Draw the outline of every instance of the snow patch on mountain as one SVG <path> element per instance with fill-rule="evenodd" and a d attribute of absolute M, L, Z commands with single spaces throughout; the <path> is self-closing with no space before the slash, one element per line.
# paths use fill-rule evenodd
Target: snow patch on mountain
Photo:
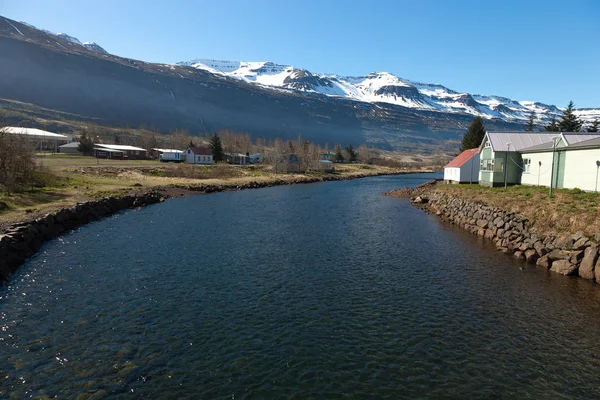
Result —
<path fill-rule="evenodd" d="M 85 42 L 84 41 L 83 46 L 90 50 L 98 52 L 105 54 L 108 54 L 108 52 L 103 48 L 94 42 Z"/>
<path fill-rule="evenodd" d="M 69 35 L 65 33 L 58 33 L 55 35 L 70 42 L 78 45 L 83 46 L 83 43 L 78 40 L 78 39 Z"/>

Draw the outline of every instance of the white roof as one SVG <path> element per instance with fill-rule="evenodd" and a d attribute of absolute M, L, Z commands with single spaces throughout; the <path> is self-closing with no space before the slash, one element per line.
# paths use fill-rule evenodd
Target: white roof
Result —
<path fill-rule="evenodd" d="M 103 152 L 112 153 L 124 153 L 124 151 L 107 148 L 101 147 L 94 147 L 94 150 L 105 151 Z"/>
<path fill-rule="evenodd" d="M 157 151 L 162 153 L 169 152 L 176 152 L 183 153 L 186 151 L 174 149 L 166 149 L 156 148 L 152 148 L 152 150 Z"/>
<path fill-rule="evenodd" d="M 117 150 L 121 150 L 128 151 L 126 150 L 133 151 L 146 151 L 145 149 L 137 147 L 126 145 L 103 144 L 95 144 L 96 147 L 99 147 L 107 149 Z"/>
<path fill-rule="evenodd" d="M 493 151 L 506 151 L 508 149 L 513 152 L 545 144 L 552 143 L 552 138 L 562 136 L 568 146 L 583 141 L 598 137 L 598 135 L 576 132 L 487 132 Z M 506 145 L 510 143 L 509 147 Z"/>
<path fill-rule="evenodd" d="M 7 133 L 28 135 L 30 136 L 45 137 L 49 139 L 59 139 L 68 140 L 67 136 L 46 131 L 34 128 L 14 127 L 5 127 L 1 130 Z"/>
<path fill-rule="evenodd" d="M 72 142 L 59 146 L 59 148 L 75 148 L 79 146 L 81 144 L 78 142 Z"/>

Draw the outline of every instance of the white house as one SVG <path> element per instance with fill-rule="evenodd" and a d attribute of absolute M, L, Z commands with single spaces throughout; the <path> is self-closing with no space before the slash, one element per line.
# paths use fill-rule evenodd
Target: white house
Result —
<path fill-rule="evenodd" d="M 185 151 L 186 157 L 186 162 L 194 164 L 213 164 L 213 158 L 212 149 L 207 146 L 204 147 L 190 147 Z"/>
<path fill-rule="evenodd" d="M 592 139 L 576 141 L 563 134 L 557 134 L 552 142 L 524 149 L 521 152 L 523 163 L 521 184 L 550 187 L 551 181 L 553 187 L 569 189 L 578 188 L 585 191 L 598 191 L 600 182 L 599 178 L 600 166 L 600 135 L 596 134 L 590 135 Z"/>
<path fill-rule="evenodd" d="M 468 149 L 464 151 L 451 161 L 444 167 L 444 181 L 447 183 L 477 183 L 479 174 L 479 148 L 472 149 Z"/>

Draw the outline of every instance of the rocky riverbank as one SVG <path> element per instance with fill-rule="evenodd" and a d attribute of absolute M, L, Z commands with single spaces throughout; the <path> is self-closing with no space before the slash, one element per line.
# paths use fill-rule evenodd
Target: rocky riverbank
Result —
<path fill-rule="evenodd" d="M 13 224 L 0 235 L 0 280 L 5 280 L 29 257 L 39 250 L 44 242 L 87 223 L 112 215 L 123 209 L 142 207 L 163 201 L 165 197 L 163 193 L 156 191 L 150 191 L 143 193 L 118 197 L 112 197 L 84 203 L 68 208 L 63 208 L 55 213 L 51 213 L 43 217 L 30 221 Z"/>
<path fill-rule="evenodd" d="M 600 283 L 599 233 L 592 237 L 586 235 L 582 232 L 564 232 L 560 234 L 553 232 L 539 232 L 529 227 L 527 218 L 515 213 L 495 207 L 491 207 L 475 202 L 451 196 L 430 184 L 413 189 L 406 188 L 387 193 L 387 195 L 410 199 L 411 203 L 427 212 L 435 214 L 444 220 L 494 243 L 499 251 L 524 261 L 563 275 L 574 275 Z"/>
<path fill-rule="evenodd" d="M 5 280 L 29 257 L 39 250 L 44 242 L 85 224 L 114 214 L 125 209 L 141 207 L 161 202 L 170 197 L 177 197 L 195 193 L 205 194 L 218 192 L 271 187 L 284 185 L 305 184 L 363 178 L 382 175 L 391 175 L 387 173 L 380 173 L 366 172 L 362 174 L 342 175 L 304 176 L 291 179 L 275 179 L 267 181 L 252 181 L 233 185 L 226 182 L 219 184 L 196 184 L 184 185 L 178 184 L 161 187 L 156 187 L 151 190 L 141 190 L 126 195 L 109 197 L 99 200 L 94 200 L 59 209 L 42 216 L 9 224 L 0 235 L 0 281 Z"/>

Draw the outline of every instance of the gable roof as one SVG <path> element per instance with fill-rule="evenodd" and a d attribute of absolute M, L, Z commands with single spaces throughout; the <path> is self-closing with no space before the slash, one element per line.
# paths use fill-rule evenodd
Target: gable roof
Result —
<path fill-rule="evenodd" d="M 462 166 L 477 154 L 479 153 L 479 148 L 475 148 L 471 149 L 468 149 L 464 151 L 443 167 L 446 168 L 453 168 L 451 167 L 457 168 Z"/>
<path fill-rule="evenodd" d="M 198 155 L 203 155 L 205 156 L 209 155 L 213 155 L 212 150 L 210 147 L 206 146 L 201 147 L 197 146 L 193 147 L 189 147 L 188 150 L 191 150 L 193 154 Z"/>
<path fill-rule="evenodd" d="M 509 143 L 508 152 L 514 152 L 526 149 L 541 149 L 552 148 L 552 138 L 560 136 L 565 144 L 567 146 L 597 137 L 599 136 L 590 133 L 576 132 L 485 132 L 490 141 L 491 146 L 494 151 L 507 151 L 507 145 Z"/>

